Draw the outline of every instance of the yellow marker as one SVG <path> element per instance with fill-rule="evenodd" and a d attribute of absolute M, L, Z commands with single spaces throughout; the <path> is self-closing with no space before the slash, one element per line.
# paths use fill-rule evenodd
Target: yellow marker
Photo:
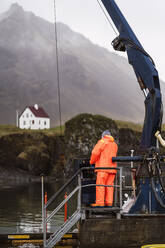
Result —
<path fill-rule="evenodd" d="M 25 243 L 30 244 L 28 243 L 37 244 L 43 244 L 43 240 L 14 240 L 13 239 L 12 244 L 16 245 L 20 245 Z"/>
<path fill-rule="evenodd" d="M 30 237 L 30 235 L 8 235 L 8 239 L 29 239 Z"/>
<path fill-rule="evenodd" d="M 62 237 L 65 238 L 72 238 L 72 234 L 66 234 Z"/>
<path fill-rule="evenodd" d="M 146 245 L 140 247 L 142 248 L 165 248 L 165 244 L 149 244 L 151 245 Z"/>

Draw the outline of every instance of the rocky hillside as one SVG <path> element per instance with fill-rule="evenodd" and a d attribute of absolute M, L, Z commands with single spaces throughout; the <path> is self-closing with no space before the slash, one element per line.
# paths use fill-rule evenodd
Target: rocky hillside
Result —
<path fill-rule="evenodd" d="M 114 120 L 99 115 L 81 114 L 66 122 L 64 136 L 61 136 L 53 134 L 48 134 L 38 131 L 18 131 L 12 134 L 2 135 L 0 138 L 1 147 L 0 148 L 0 175 L 3 177 L 8 176 L 23 175 L 31 177 L 32 176 L 39 176 L 43 173 L 52 176 L 56 178 L 60 178 L 66 175 L 65 173 L 72 174 L 74 170 L 73 165 L 74 158 L 89 158 L 92 150 L 104 130 L 109 129 L 117 142 L 119 147 L 118 155 L 130 155 L 130 150 L 135 149 L 135 154 L 139 154 L 140 133 L 127 128 L 118 129 L 118 128 Z"/>
<path fill-rule="evenodd" d="M 90 40 L 78 33 L 73 32 L 69 27 L 59 22 L 57 28 L 58 32 L 59 64 L 62 118 L 64 122 L 79 113 L 87 112 L 105 115 L 117 119 L 136 121 L 142 121 L 144 113 L 143 96 L 136 81 L 134 74 L 126 59 L 110 52 L 106 49 L 93 44 Z M 57 83 L 55 41 L 54 36 L 54 25 L 36 16 L 30 12 L 25 12 L 22 7 L 17 4 L 13 4 L 9 10 L 0 16 L 0 111 L 1 115 L 0 124 L 11 124 L 15 123 L 15 112 L 18 108 L 20 113 L 25 106 L 37 103 L 45 108 L 51 118 L 53 126 L 58 123 L 59 118 L 58 111 Z"/>
<path fill-rule="evenodd" d="M 55 136 L 56 135 L 50 136 L 45 134 L 41 132 L 31 132 L 27 133 L 21 132 L 16 133 L 7 135 L 0 137 L 1 146 L 0 151 L 0 173 L 1 177 L 8 176 L 24 175 L 39 176 L 43 173 L 47 175 L 50 174 L 54 177 L 55 173 L 57 178 L 62 174 L 63 176 L 64 162 L 64 146 L 65 142 L 63 137 Z M 56 169 L 58 169 L 58 174 L 56 174 Z"/>

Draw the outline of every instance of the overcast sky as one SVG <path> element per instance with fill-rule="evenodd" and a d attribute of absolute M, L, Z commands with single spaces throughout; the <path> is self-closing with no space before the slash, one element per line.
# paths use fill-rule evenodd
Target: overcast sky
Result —
<path fill-rule="evenodd" d="M 144 48 L 151 56 L 155 62 L 158 71 L 161 79 L 165 80 L 164 56 L 165 52 L 165 0 L 115 0 Z M 116 36 L 106 19 L 99 6 L 96 0 L 56 0 L 57 20 L 66 24 L 74 30 L 83 34 L 93 42 L 107 48 L 112 52 L 111 42 Z M 10 7 L 11 3 L 18 2 L 26 10 L 34 12 L 35 14 L 53 22 L 54 18 L 53 5 L 54 0 L 0 0 L 0 11 L 4 12 Z"/>

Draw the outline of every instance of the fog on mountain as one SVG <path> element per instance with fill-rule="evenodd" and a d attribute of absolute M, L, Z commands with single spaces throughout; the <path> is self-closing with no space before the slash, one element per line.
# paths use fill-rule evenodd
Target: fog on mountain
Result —
<path fill-rule="evenodd" d="M 101 114 L 114 119 L 130 120 L 137 122 L 142 122 L 144 118 L 144 103 L 143 95 L 136 80 L 133 70 L 126 59 L 101 47 L 94 44 L 88 39 L 82 35 L 72 31 L 66 24 L 57 23 L 59 63 L 59 71 L 61 98 L 62 121 L 65 121 L 77 114 L 85 112 Z M 13 4 L 7 12 L 3 13 L 0 18 L 0 102 L 1 124 L 15 124 L 15 110 L 21 112 L 25 106 L 32 105 L 36 102 L 44 108 L 51 118 L 51 123 L 53 126 L 59 123 L 57 85 L 56 62 L 56 56 L 54 30 L 53 24 L 34 15 L 33 13 L 24 11 L 22 7 L 17 4 Z"/>

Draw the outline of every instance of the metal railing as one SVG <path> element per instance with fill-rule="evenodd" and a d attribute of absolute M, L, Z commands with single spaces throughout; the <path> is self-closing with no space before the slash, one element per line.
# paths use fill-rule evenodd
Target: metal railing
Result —
<path fill-rule="evenodd" d="M 84 218 L 85 214 L 85 208 L 82 208 L 82 189 L 87 187 L 100 186 L 109 187 L 113 187 L 119 190 L 119 200 L 118 215 L 119 219 L 122 211 L 122 167 L 105 167 L 97 168 L 97 170 L 115 170 L 120 173 L 118 173 L 119 183 L 112 186 L 110 185 L 104 185 L 90 184 L 82 185 L 82 173 L 87 170 L 90 171 L 90 170 L 94 171 L 96 169 L 93 167 L 83 167 L 76 172 L 56 193 L 48 200 L 46 204 L 43 202 L 42 206 L 43 216 L 43 234 L 44 248 L 52 248 L 61 239 L 63 235 L 71 229 L 79 220 Z M 77 200 L 77 208 L 76 210 L 70 218 L 52 234 L 51 235 L 47 241 L 47 224 L 58 212 L 76 193 L 78 193 Z M 67 197 L 52 211 L 48 217 L 47 216 L 47 209 L 59 196 L 66 188 L 72 184 L 72 183 L 77 177 L 77 185 Z M 91 211 L 93 209 L 91 206 Z M 89 209 L 90 207 L 88 207 L 88 211 Z M 112 211 L 111 209 L 108 211 Z"/>

